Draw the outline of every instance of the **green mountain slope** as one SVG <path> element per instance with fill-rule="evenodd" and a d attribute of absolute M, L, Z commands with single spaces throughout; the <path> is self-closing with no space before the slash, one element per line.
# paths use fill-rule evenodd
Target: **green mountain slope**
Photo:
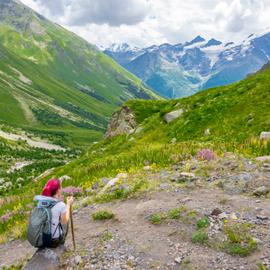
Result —
<path fill-rule="evenodd" d="M 1 0 L 0 5 L 0 118 L 1 123 L 23 128 L 29 131 L 44 135 L 59 137 L 61 141 L 69 145 L 75 143 L 79 145 L 100 138 L 105 129 L 109 117 L 116 107 L 131 98 L 139 98 L 150 99 L 158 97 L 144 86 L 140 80 L 122 68 L 108 57 L 84 40 L 59 26 L 50 22 L 18 1 L 8 0 Z"/>
<path fill-rule="evenodd" d="M 67 173 L 73 177 L 73 184 L 80 185 L 84 179 L 83 175 L 96 174 L 100 176 L 109 174 L 120 169 L 127 170 L 131 167 L 143 166 L 146 161 L 161 165 L 173 163 L 174 158 L 180 159 L 194 154 L 202 148 L 209 148 L 220 153 L 231 151 L 253 156 L 270 154 L 270 143 L 259 139 L 261 131 L 270 131 L 270 114 L 269 110 L 270 98 L 270 69 L 268 68 L 240 82 L 227 86 L 207 90 L 187 98 L 166 101 L 162 100 L 151 101 L 137 100 L 130 100 L 125 105 L 133 111 L 138 125 L 134 132 L 127 135 L 120 135 L 101 142 L 93 146 L 85 156 L 60 170 L 59 174 Z M 179 109 L 185 110 L 183 114 L 176 119 L 168 123 L 164 120 L 164 116 L 168 113 Z M 98 167 L 98 172 L 94 169 Z"/>

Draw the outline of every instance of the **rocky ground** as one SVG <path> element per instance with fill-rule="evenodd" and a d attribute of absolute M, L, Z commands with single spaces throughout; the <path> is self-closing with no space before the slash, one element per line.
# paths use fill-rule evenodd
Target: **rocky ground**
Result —
<path fill-rule="evenodd" d="M 241 269 L 249 270 L 258 269 L 268 269 L 270 265 L 270 201 L 268 196 L 270 184 L 270 162 L 268 158 L 255 161 L 228 154 L 226 156 L 210 161 L 199 161 L 195 159 L 184 162 L 179 162 L 174 166 L 164 169 L 146 166 L 142 172 L 120 175 L 122 188 L 128 189 L 129 182 L 141 177 L 148 182 L 151 188 L 133 194 L 127 199 L 114 201 L 106 203 L 78 204 L 82 206 L 75 211 L 74 219 L 77 250 L 73 253 L 70 234 L 67 243 L 67 250 L 61 259 L 60 269 L 108 269 L 112 270 L 129 269 Z M 218 245 L 224 240 L 224 225 L 227 221 L 230 224 L 249 224 L 251 229 L 252 237 L 258 248 L 249 255 L 244 257 L 230 255 Z M 0 247 L 0 267 L 21 261 L 35 252 L 25 241 L 14 241 Z M 192 238 L 197 229 L 196 222 L 206 216 L 209 224 L 206 230 L 209 238 L 206 243 L 193 243 Z M 113 219 L 102 221 L 94 221 L 91 215 L 96 212 L 105 209 L 115 214 Z M 178 218 L 162 218 L 158 224 L 153 224 L 152 217 L 157 214 L 161 216 L 176 208 L 182 211 Z M 105 180 L 111 191 L 116 184 L 115 178 Z M 96 193 L 105 192 L 106 188 L 94 186 Z"/>

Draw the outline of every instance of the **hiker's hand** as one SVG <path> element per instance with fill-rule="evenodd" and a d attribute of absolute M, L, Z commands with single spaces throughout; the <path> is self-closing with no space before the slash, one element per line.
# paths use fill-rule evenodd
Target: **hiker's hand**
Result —
<path fill-rule="evenodd" d="M 74 197 L 73 196 L 69 196 L 68 198 L 67 196 L 67 205 L 71 206 L 72 205 L 74 201 Z"/>

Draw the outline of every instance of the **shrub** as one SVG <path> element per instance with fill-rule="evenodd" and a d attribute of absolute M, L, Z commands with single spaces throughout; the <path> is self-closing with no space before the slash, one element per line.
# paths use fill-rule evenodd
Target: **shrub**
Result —
<path fill-rule="evenodd" d="M 202 218 L 199 220 L 198 220 L 197 224 L 197 228 L 200 229 L 208 227 L 210 224 L 208 217 L 204 217 Z"/>
<path fill-rule="evenodd" d="M 100 239 L 101 242 L 105 242 L 111 240 L 113 237 L 112 233 L 111 233 L 108 231 L 107 231 L 103 233 Z"/>
<path fill-rule="evenodd" d="M 175 208 L 171 209 L 168 213 L 168 217 L 172 219 L 179 219 L 181 215 L 181 209 L 179 208 Z"/>
<path fill-rule="evenodd" d="M 155 225 L 160 224 L 163 218 L 162 217 L 160 214 L 153 214 L 150 218 L 150 222 Z"/>
<path fill-rule="evenodd" d="M 94 220 L 106 220 L 114 218 L 114 214 L 113 213 L 106 210 L 102 210 L 98 211 L 92 214 L 93 221 Z"/>
<path fill-rule="evenodd" d="M 251 225 L 246 223 L 242 224 L 240 224 L 224 225 L 224 231 L 227 239 L 224 241 L 223 245 L 223 249 L 228 253 L 232 255 L 247 256 L 257 249 L 257 244 L 255 240 L 253 238 L 251 232 Z"/>
<path fill-rule="evenodd" d="M 195 243 L 202 244 L 206 244 L 208 240 L 208 234 L 206 232 L 202 230 L 200 230 L 196 231 L 194 234 L 193 232 L 192 238 L 192 242 Z"/>

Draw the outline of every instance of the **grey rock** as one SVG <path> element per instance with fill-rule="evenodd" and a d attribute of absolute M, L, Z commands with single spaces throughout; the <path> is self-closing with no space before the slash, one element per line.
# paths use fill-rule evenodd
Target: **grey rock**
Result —
<path fill-rule="evenodd" d="M 270 156 L 259 156 L 261 157 L 257 157 L 256 160 L 260 162 L 270 162 Z"/>
<path fill-rule="evenodd" d="M 262 187 L 258 187 L 253 193 L 254 195 L 259 196 L 267 195 L 269 192 L 269 188 L 268 188 L 265 186 L 260 186 Z"/>
<path fill-rule="evenodd" d="M 71 179 L 71 177 L 67 175 L 63 175 L 65 176 L 62 176 L 58 179 L 62 182 L 67 181 Z"/>
<path fill-rule="evenodd" d="M 269 140 L 270 138 L 270 132 L 261 132 L 260 137 L 261 140 Z"/>
<path fill-rule="evenodd" d="M 136 127 L 135 134 L 139 134 L 143 129 L 142 125 L 141 127 L 140 125 L 137 129 Z"/>
<path fill-rule="evenodd" d="M 176 174 L 171 178 L 171 181 L 180 183 L 184 182 L 188 182 L 193 181 L 197 179 L 194 173 L 184 172 Z"/>
<path fill-rule="evenodd" d="M 119 180 L 119 178 L 117 177 L 112 179 L 103 187 L 103 188 L 100 193 L 102 194 L 103 193 L 109 189 L 110 188 L 114 187 L 115 185 Z"/>
<path fill-rule="evenodd" d="M 45 248 L 47 249 L 41 249 L 36 252 L 27 264 L 24 269 L 27 270 L 41 270 L 39 269 L 48 270 L 55 270 L 59 269 L 60 263 L 60 255 L 63 251 L 60 247 L 55 249 L 51 249 Z"/>
<path fill-rule="evenodd" d="M 162 190 L 167 190 L 169 188 L 169 184 L 167 183 L 162 183 L 161 182 L 160 187 Z"/>
<path fill-rule="evenodd" d="M 118 173 L 116 177 L 116 178 L 127 179 L 128 178 L 128 174 L 126 173 Z"/>
<path fill-rule="evenodd" d="M 180 117 L 184 112 L 184 110 L 182 109 L 178 109 L 180 110 L 173 111 L 169 113 L 165 114 L 164 119 L 167 123 L 169 123 L 174 120 Z"/>
<path fill-rule="evenodd" d="M 257 238 L 253 238 L 254 241 L 258 244 L 263 244 L 263 240 L 262 242 L 261 240 Z"/>
<path fill-rule="evenodd" d="M 176 263 L 181 264 L 181 263 L 183 259 L 183 258 L 179 256 L 180 257 L 176 257 L 174 260 Z"/>
<path fill-rule="evenodd" d="M 133 132 L 137 125 L 137 123 L 135 119 L 135 116 L 131 110 L 126 106 L 125 106 L 113 114 L 110 120 L 105 136 L 105 138 L 108 138 L 113 137 L 117 135 L 124 134 L 129 134 Z"/>
<path fill-rule="evenodd" d="M 257 215 L 256 218 L 260 220 L 264 220 L 263 221 L 270 219 L 269 218 L 268 216 Z"/>
<path fill-rule="evenodd" d="M 228 215 L 224 212 L 223 212 L 217 216 L 219 217 L 217 218 L 222 219 L 227 219 L 228 217 Z"/>
<path fill-rule="evenodd" d="M 79 265 L 80 264 L 82 260 L 81 256 L 77 255 L 74 259 L 75 264 Z"/>
<path fill-rule="evenodd" d="M 216 208 L 212 210 L 211 215 L 214 216 L 218 216 L 223 213 L 222 210 L 218 209 L 220 208 Z"/>
<path fill-rule="evenodd" d="M 129 140 L 129 142 L 131 142 L 135 141 L 135 138 L 133 137 L 132 136 Z"/>
<path fill-rule="evenodd" d="M 146 167 L 145 165 L 143 169 L 146 171 L 147 171 L 151 170 L 151 166 L 147 165 Z"/>
<path fill-rule="evenodd" d="M 207 136 L 211 134 L 211 132 L 209 128 L 205 130 L 204 135 Z"/>

